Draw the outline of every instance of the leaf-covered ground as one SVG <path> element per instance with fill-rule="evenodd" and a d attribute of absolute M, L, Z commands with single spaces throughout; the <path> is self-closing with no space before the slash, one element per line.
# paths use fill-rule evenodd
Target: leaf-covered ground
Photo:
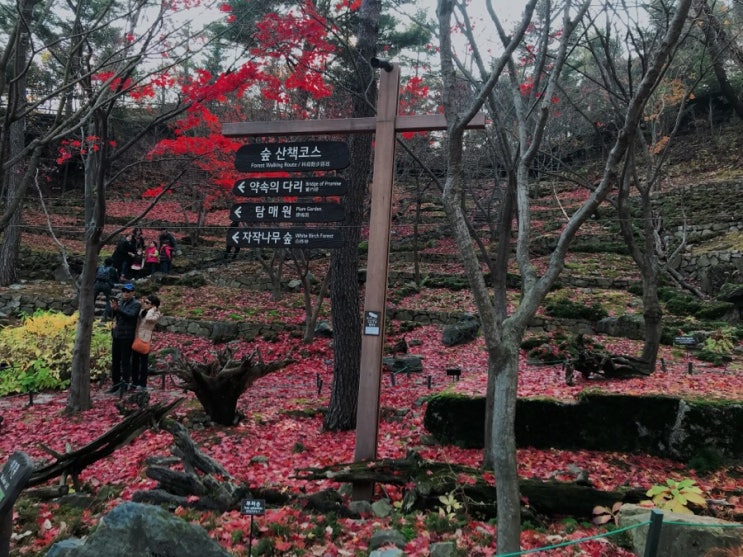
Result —
<path fill-rule="evenodd" d="M 301 493 L 339 486 L 329 481 L 311 483 L 294 478 L 294 470 L 353 461 L 354 432 L 330 433 L 322 432 L 322 410 L 327 403 L 332 379 L 332 349 L 328 340 L 320 339 L 308 346 L 283 335 L 277 342 L 234 343 L 240 355 L 259 347 L 265 361 L 291 356 L 298 362 L 257 382 L 240 400 L 239 408 L 247 418 L 233 428 L 217 426 L 193 431 L 193 436 L 207 453 L 221 462 L 237 478 L 253 487 L 270 487 Z M 424 458 L 477 466 L 481 461 L 481 451 L 426 444 L 423 423 L 426 396 L 447 389 L 482 394 L 485 386 L 485 357 L 481 342 L 449 349 L 440 343 L 441 329 L 430 325 L 405 334 L 411 352 L 424 357 L 423 373 L 397 376 L 394 385 L 386 373 L 382 379 L 379 458 L 402 458 L 410 448 L 418 449 Z M 309 514 L 300 508 L 271 508 L 257 520 L 261 531 L 256 541 L 267 538 L 282 555 L 354 555 L 363 554 L 373 530 L 392 526 L 404 529 L 410 538 L 406 554 L 426 556 L 431 542 L 453 539 L 467 555 L 493 555 L 495 524 L 472 521 L 463 522 L 445 532 L 432 527 L 432 522 L 421 514 L 392 519 L 365 517 L 360 521 Z M 53 503 L 44 503 L 30 511 L 18 503 L 13 554 L 40 555 L 51 541 L 84 531 L 111 507 L 154 484 L 143 475 L 147 456 L 169 454 L 170 434 L 152 430 L 135 439 L 130 446 L 86 469 L 80 477 L 91 492 L 107 490 L 106 504 L 72 518 Z M 740 488 L 743 467 L 730 467 L 701 475 L 677 462 L 653 457 L 615 453 L 522 449 L 517 453 L 522 477 L 572 480 L 571 464 L 585 470 L 596 487 L 609 490 L 622 485 L 645 488 L 670 478 L 694 478 L 709 498 L 725 496 L 740 510 L 741 500 L 729 494 Z M 63 413 L 67 393 L 38 394 L 32 407 L 25 396 L 0 399 L 0 458 L 4 459 L 15 450 L 23 450 L 36 459 L 49 459 L 41 444 L 63 453 L 67 443 L 77 449 L 120 421 L 114 398 L 95 387 L 93 409 L 73 418 Z M 523 356 L 519 396 L 550 396 L 568 400 L 587 388 L 626 393 L 669 393 L 743 400 L 743 374 L 736 363 L 724 370 L 695 362 L 695 373 L 689 376 L 686 352 L 664 347 L 667 370 L 643 379 L 614 381 L 577 379 L 573 387 L 566 386 L 559 366 L 530 366 Z M 176 513 L 203 524 L 222 545 L 236 555 L 245 555 L 249 518 L 234 512 L 217 515 L 177 508 Z M 602 531 L 581 520 L 568 520 L 539 528 L 527 524 L 522 539 L 523 548 L 543 547 L 591 535 Z M 159 332 L 153 344 L 156 350 L 177 346 L 192 358 L 203 358 L 216 347 L 204 339 Z M 186 421 L 201 408 L 196 400 L 167 383 L 163 391 L 158 377 L 151 382 L 153 402 L 186 396 L 188 400 L 177 409 L 176 416 Z M 600 539 L 542 554 L 547 555 L 630 555 Z M 609 350 L 636 354 L 638 343 L 616 339 L 602 339 Z M 398 488 L 379 485 L 377 495 L 399 500 L 402 494 Z M 462 380 L 452 383 L 444 371 L 455 364 L 463 368 Z"/>

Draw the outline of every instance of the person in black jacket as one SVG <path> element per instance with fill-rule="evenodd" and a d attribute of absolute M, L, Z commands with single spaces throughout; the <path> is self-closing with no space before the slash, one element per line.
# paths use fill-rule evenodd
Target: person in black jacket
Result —
<path fill-rule="evenodd" d="M 136 250 L 132 235 L 131 233 L 121 237 L 113 253 L 112 258 L 114 266 L 116 267 L 122 281 L 126 280 L 129 267 L 135 256 Z"/>
<path fill-rule="evenodd" d="M 111 370 L 113 385 L 107 392 L 114 393 L 132 388 L 131 384 L 132 344 L 134 340 L 141 304 L 134 296 L 135 286 L 131 283 L 125 283 L 122 288 L 121 302 L 116 299 L 112 300 L 112 309 L 115 321 L 112 331 L 112 366 Z"/>

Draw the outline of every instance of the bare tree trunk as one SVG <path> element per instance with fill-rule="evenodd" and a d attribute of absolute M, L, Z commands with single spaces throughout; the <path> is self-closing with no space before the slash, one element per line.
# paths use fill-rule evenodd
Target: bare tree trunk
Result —
<path fill-rule="evenodd" d="M 12 79 L 8 94 L 8 103 L 5 116 L 8 130 L 7 159 L 13 159 L 22 152 L 25 146 L 25 116 L 18 116 L 26 110 L 27 61 L 30 41 L 30 29 L 26 26 L 30 23 L 34 0 L 23 0 L 19 6 L 21 21 L 18 22 L 19 30 L 15 44 L 8 45 L 8 49 L 13 49 L 13 59 Z M 0 249 L 0 285 L 6 286 L 17 281 L 17 262 L 21 235 L 22 211 L 16 209 L 11 215 L 4 229 Z M 9 208 L 14 205 L 14 201 L 22 197 L 27 188 L 28 180 L 27 168 L 23 161 L 16 161 L 11 167 L 5 168 L 5 205 Z"/>
<path fill-rule="evenodd" d="M 344 223 L 345 239 L 344 245 L 331 253 L 331 275 L 330 294 L 332 309 L 334 337 L 334 370 L 330 401 L 324 418 L 323 427 L 329 431 L 340 431 L 353 429 L 356 424 L 360 370 L 361 342 L 361 328 L 358 279 L 359 259 L 358 250 L 364 203 L 371 173 L 371 153 L 372 137 L 368 134 L 358 134 L 350 138 L 351 166 L 349 172 L 350 185 L 349 192 L 343 199 L 346 215 Z M 376 84 L 369 61 L 375 55 L 381 6 L 380 0 L 364 0 L 359 11 L 358 42 L 351 61 L 354 71 L 349 74 L 356 78 L 348 86 L 353 93 L 353 117 L 374 116 Z"/>

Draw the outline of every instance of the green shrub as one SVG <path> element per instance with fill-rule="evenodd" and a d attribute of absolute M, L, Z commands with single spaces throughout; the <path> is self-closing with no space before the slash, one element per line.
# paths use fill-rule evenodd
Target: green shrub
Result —
<path fill-rule="evenodd" d="M 695 314 L 696 317 L 703 320 L 715 320 L 723 317 L 736 308 L 735 304 L 728 302 L 710 302 L 701 304 L 701 306 Z"/>
<path fill-rule="evenodd" d="M 673 315 L 682 316 L 693 316 L 701 309 L 702 305 L 698 299 L 692 296 L 679 291 L 673 288 L 667 287 L 661 287 L 658 291 L 659 299 L 665 303 L 666 310 Z"/>
<path fill-rule="evenodd" d="M 580 303 L 574 302 L 566 298 L 559 298 L 545 305 L 545 313 L 550 316 L 559 318 L 582 319 L 593 321 L 597 321 L 608 316 L 608 312 L 597 303 L 592 304 L 590 307 Z"/>
<path fill-rule="evenodd" d="M 0 331 L 0 354 L 7 355 L 6 368 L 0 374 L 0 396 L 24 392 L 66 388 L 71 378 L 72 353 L 77 326 L 77 313 L 70 316 L 58 312 L 38 311 L 32 315 L 24 317 L 21 324 L 16 327 L 6 327 Z M 96 379 L 108 373 L 110 366 L 110 329 L 104 325 L 98 325 L 94 328 L 91 344 L 91 358 L 90 367 L 91 379 Z"/>

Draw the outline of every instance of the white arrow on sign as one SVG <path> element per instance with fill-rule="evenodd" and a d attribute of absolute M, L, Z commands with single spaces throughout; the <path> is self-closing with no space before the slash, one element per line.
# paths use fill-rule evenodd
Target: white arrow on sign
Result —
<path fill-rule="evenodd" d="M 241 211 L 242 207 L 238 205 L 234 210 L 234 213 L 238 220 L 241 218 Z"/>
<path fill-rule="evenodd" d="M 239 239 L 240 233 L 238 230 L 232 237 L 233 241 L 237 244 Z"/>
<path fill-rule="evenodd" d="M 245 185 L 246 181 L 245 180 L 241 180 L 237 186 L 237 188 L 241 194 L 244 194 L 245 190 Z"/>

